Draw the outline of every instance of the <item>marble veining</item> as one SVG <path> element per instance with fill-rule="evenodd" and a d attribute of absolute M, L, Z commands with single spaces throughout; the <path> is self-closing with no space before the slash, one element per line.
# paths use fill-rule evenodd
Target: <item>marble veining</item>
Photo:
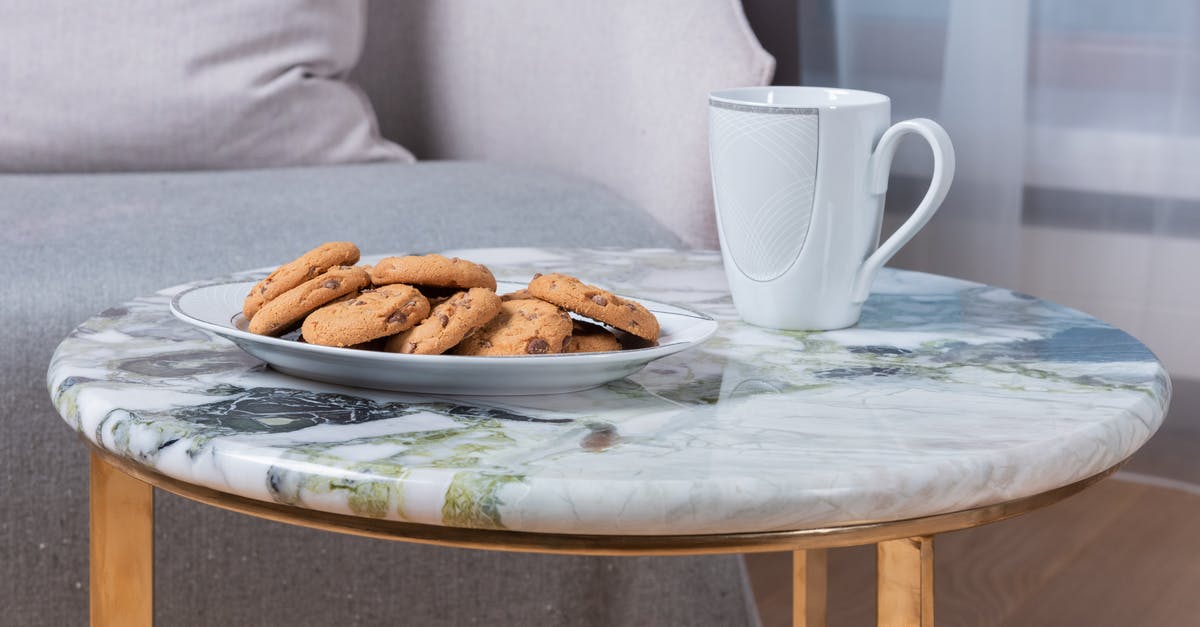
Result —
<path fill-rule="evenodd" d="M 720 331 L 700 348 L 653 362 L 634 376 L 582 393 L 522 397 L 432 397 L 334 386 L 281 375 L 224 340 L 173 319 L 167 303 L 182 285 L 114 307 L 84 322 L 58 346 L 47 373 L 51 398 L 67 424 L 104 448 L 169 476 L 242 496 L 326 511 L 447 526 L 607 534 L 682 534 L 796 529 L 923 516 L 1001 502 L 1072 483 L 1121 462 L 1139 448 L 1160 426 L 1170 394 L 1169 377 L 1150 351 L 1128 335 L 1082 313 L 1010 291 L 926 274 L 886 270 L 879 275 L 858 326 L 828 333 L 781 332 L 737 322 L 716 252 L 512 249 L 451 252 L 490 265 L 500 279 L 525 280 L 535 272 L 564 271 L 614 290 L 701 309 L 722 321 Z M 261 276 L 255 271 L 212 280 Z"/>

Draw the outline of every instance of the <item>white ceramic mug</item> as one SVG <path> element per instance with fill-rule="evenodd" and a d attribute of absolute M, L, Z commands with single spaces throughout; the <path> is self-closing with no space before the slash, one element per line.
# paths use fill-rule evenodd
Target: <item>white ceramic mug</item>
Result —
<path fill-rule="evenodd" d="M 724 265 L 734 301 L 742 320 L 759 326 L 799 330 L 839 329 L 856 324 L 877 271 L 928 222 L 948 193 L 955 167 L 954 150 L 943 127 L 928 119 L 911 119 L 891 125 L 889 98 L 878 93 L 828 88 L 775 86 L 720 90 L 710 94 L 710 154 L 719 234 Z M 925 137 L 933 151 L 933 175 L 929 189 L 911 217 L 885 242 L 878 247 L 890 167 L 900 139 L 909 132 Z"/>

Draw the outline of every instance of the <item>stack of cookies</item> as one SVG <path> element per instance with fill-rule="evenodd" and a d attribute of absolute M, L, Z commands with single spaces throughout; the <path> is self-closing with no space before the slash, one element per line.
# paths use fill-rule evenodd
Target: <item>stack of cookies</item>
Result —
<path fill-rule="evenodd" d="M 634 345 L 656 342 L 659 332 L 658 320 L 643 306 L 563 274 L 536 275 L 527 288 L 497 296 L 497 282 L 488 267 L 462 259 L 434 255 L 387 257 L 372 267 L 358 266 L 359 249 L 350 242 L 328 242 L 281 266 L 252 288 L 242 307 L 250 333 L 278 336 L 300 327 L 303 341 L 314 344 L 415 354 L 450 354 L 484 356 L 593 352 L 619 350 L 624 346 L 618 336 L 632 339 Z M 572 317 L 569 311 L 596 323 Z"/>

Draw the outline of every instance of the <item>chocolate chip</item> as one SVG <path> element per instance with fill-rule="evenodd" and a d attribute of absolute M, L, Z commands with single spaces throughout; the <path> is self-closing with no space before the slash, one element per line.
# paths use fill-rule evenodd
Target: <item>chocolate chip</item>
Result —
<path fill-rule="evenodd" d="M 391 324 L 396 323 L 402 323 L 406 322 L 407 318 L 407 314 L 402 311 L 396 311 L 387 318 L 387 323 Z"/>
<path fill-rule="evenodd" d="M 408 345 L 407 352 L 411 353 L 416 351 L 417 347 L 417 343 L 411 341 Z"/>
<path fill-rule="evenodd" d="M 308 279 L 315 278 L 321 274 L 320 267 L 309 266 L 307 273 Z"/>
<path fill-rule="evenodd" d="M 322 284 L 322 287 L 328 289 L 336 289 L 340 287 L 341 283 L 339 279 L 329 279 Z"/>
<path fill-rule="evenodd" d="M 540 273 L 535 273 L 533 276 L 534 279 L 541 278 L 539 277 L 544 276 Z"/>
<path fill-rule="evenodd" d="M 608 304 L 608 300 L 602 295 L 598 294 L 595 294 L 590 297 L 590 300 L 596 304 L 601 306 L 605 306 Z"/>
<path fill-rule="evenodd" d="M 493 346 L 491 342 L 487 340 L 481 340 L 480 343 L 480 347 L 483 348 L 490 348 Z"/>
<path fill-rule="evenodd" d="M 444 327 L 448 325 L 449 320 L 448 316 L 444 314 L 440 314 L 439 316 L 439 320 L 442 326 Z"/>
<path fill-rule="evenodd" d="M 526 349 L 527 354 L 543 354 L 548 352 L 549 348 L 549 344 L 545 339 L 539 338 L 534 338 L 528 342 Z"/>
<path fill-rule="evenodd" d="M 625 303 L 625 306 L 628 310 L 632 311 L 636 311 L 637 309 L 635 305 L 631 303 Z"/>

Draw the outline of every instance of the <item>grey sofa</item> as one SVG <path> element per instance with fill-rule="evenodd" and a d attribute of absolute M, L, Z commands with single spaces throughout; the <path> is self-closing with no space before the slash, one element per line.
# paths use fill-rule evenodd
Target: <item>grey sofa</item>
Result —
<path fill-rule="evenodd" d="M 362 78 L 380 111 L 382 127 L 423 157 L 486 159 L 492 161 L 379 164 L 219 172 L 44 175 L 0 175 L 0 259 L 12 272 L 0 337 L 0 625 L 82 625 L 87 617 L 87 451 L 52 409 L 45 387 L 45 369 L 57 341 L 90 315 L 126 299 L 191 279 L 276 263 L 322 240 L 356 241 L 366 254 L 479 246 L 681 246 L 702 241 L 708 190 L 703 150 L 702 95 L 709 88 L 769 79 L 769 61 L 749 36 L 736 3 L 717 0 L 703 3 L 668 2 L 645 13 L 710 10 L 717 28 L 699 37 L 740 38 L 741 61 L 724 65 L 693 57 L 688 63 L 715 68 L 689 76 L 682 90 L 702 98 L 673 132 L 678 139 L 670 150 L 637 143 L 638 123 L 605 120 L 622 128 L 604 147 L 579 158 L 580 146 L 562 142 L 511 110 L 490 124 L 527 129 L 525 135 L 506 136 L 430 110 L 464 73 L 457 67 L 440 67 L 438 74 L 419 58 L 397 64 L 392 36 L 378 36 L 378 25 L 400 23 L 455 42 L 454 29 L 478 26 L 454 18 L 475 14 L 462 3 L 375 3 Z M 161 625 L 748 625 L 756 621 L 738 557 L 604 558 L 502 554 L 374 541 L 291 527 L 214 509 L 160 492 L 156 501 L 156 622 Z M 424 97 L 404 99 L 388 63 L 422 75 L 403 79 Z M 615 2 L 611 13 L 632 20 L 634 2 Z M 542 19 L 554 19 L 556 9 L 541 1 Z M 649 133 L 661 143 L 672 139 L 661 127 Z M 582 46 L 607 46 L 599 34 Z M 598 123 L 587 115 L 572 122 L 586 126 Z M 629 162 L 648 163 L 640 174 Z M 606 169 L 602 159 L 622 161 Z"/>

